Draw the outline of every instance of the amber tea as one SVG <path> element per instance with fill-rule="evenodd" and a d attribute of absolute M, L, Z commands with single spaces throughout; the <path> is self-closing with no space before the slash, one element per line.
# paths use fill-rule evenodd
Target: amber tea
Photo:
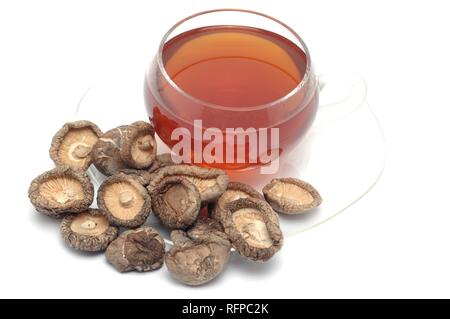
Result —
<path fill-rule="evenodd" d="M 162 71 L 149 72 L 146 83 L 146 100 L 150 117 L 160 138 L 170 147 L 179 149 L 180 134 L 173 134 L 177 128 L 183 128 L 190 133 L 191 160 L 202 164 L 227 169 L 240 169 L 265 163 L 261 158 L 261 150 L 256 149 L 266 143 L 268 154 L 273 153 L 281 154 L 289 150 L 304 134 L 310 126 L 315 116 L 318 102 L 318 96 L 315 81 L 302 81 L 306 75 L 309 67 L 307 53 L 290 40 L 276 33 L 254 27 L 220 25 L 193 29 L 176 35 L 165 43 L 160 56 Z M 238 128 L 242 130 L 228 132 L 235 135 L 246 135 L 248 129 L 255 129 L 257 141 L 248 135 L 243 138 L 240 143 L 234 144 L 226 136 L 229 128 Z M 198 155 L 205 151 L 211 141 L 215 142 L 214 162 Z M 208 128 L 214 128 L 222 133 L 223 138 L 211 137 L 215 134 L 207 134 Z M 238 149 L 244 149 L 244 156 L 240 158 Z M 311 87 L 300 90 L 300 84 Z M 198 122 L 203 134 L 194 131 L 199 128 Z M 228 155 L 231 147 L 232 155 Z"/>

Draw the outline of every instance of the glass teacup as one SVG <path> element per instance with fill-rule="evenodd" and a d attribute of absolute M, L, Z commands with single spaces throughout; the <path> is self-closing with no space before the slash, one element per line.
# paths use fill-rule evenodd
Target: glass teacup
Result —
<path fill-rule="evenodd" d="M 311 126 L 316 115 L 319 99 L 318 78 L 314 73 L 308 48 L 298 34 L 283 22 L 264 14 L 248 10 L 230 9 L 221 9 L 197 13 L 178 22 L 164 35 L 157 53 L 146 75 L 145 84 L 146 108 L 158 135 L 182 161 L 230 170 L 241 170 L 262 166 L 269 173 L 278 168 L 278 157 L 287 153 L 299 142 Z"/>

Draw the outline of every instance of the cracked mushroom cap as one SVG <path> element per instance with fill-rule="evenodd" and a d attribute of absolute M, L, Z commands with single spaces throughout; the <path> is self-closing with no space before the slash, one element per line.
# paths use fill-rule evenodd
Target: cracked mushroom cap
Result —
<path fill-rule="evenodd" d="M 92 149 L 92 159 L 93 163 L 98 170 L 105 175 L 110 176 L 122 169 L 128 168 L 126 164 L 121 157 L 120 151 L 122 147 L 123 139 L 127 137 L 130 133 L 130 127 L 126 125 L 123 125 L 110 130 L 102 135 Z"/>
<path fill-rule="evenodd" d="M 97 198 L 98 207 L 105 212 L 106 216 L 113 225 L 131 228 L 137 227 L 143 224 L 149 215 L 151 210 L 151 201 L 150 196 L 144 186 L 137 182 L 134 178 L 121 173 L 108 177 L 99 188 Z"/>
<path fill-rule="evenodd" d="M 63 238 L 67 245 L 77 250 L 95 252 L 105 250 L 108 246 L 118 235 L 118 228 L 111 226 L 108 220 L 100 210 L 96 209 L 90 209 L 86 211 L 75 215 L 70 215 L 64 218 L 60 226 L 60 231 Z"/>
<path fill-rule="evenodd" d="M 78 213 L 87 210 L 92 203 L 94 194 L 94 187 L 88 176 L 84 171 L 74 170 L 67 166 L 59 166 L 36 177 L 31 183 L 28 192 L 29 199 L 36 209 L 36 210 L 49 216 L 58 218 L 67 213 Z"/>
<path fill-rule="evenodd" d="M 172 231 L 171 238 L 174 244 L 170 250 L 166 253 L 165 260 L 166 265 L 172 277 L 185 284 L 194 286 L 203 284 L 210 281 L 218 276 L 224 269 L 229 259 L 230 253 L 231 245 L 224 233 L 217 229 L 211 224 L 207 221 L 200 221 L 192 228 L 187 232 L 179 230 Z"/>
<path fill-rule="evenodd" d="M 91 150 L 98 140 L 102 133 L 98 126 L 89 121 L 77 121 L 64 124 L 62 128 L 54 135 L 49 152 L 51 158 L 57 166 L 66 165 L 74 169 L 86 170 L 90 165 L 92 161 Z"/>
<path fill-rule="evenodd" d="M 320 205 L 323 200 L 317 190 L 311 184 L 295 178 L 280 178 L 278 179 L 274 179 L 263 188 L 263 193 L 267 202 L 271 205 L 274 210 L 280 213 L 289 214 L 299 214 L 307 212 Z"/>
<path fill-rule="evenodd" d="M 149 184 L 147 188 L 151 194 L 161 181 L 163 179 L 169 176 L 180 176 L 187 179 L 196 186 L 199 192 L 202 203 L 205 203 L 214 201 L 226 190 L 229 179 L 227 174 L 223 170 L 217 169 L 212 169 L 204 168 L 192 165 L 182 164 L 178 165 L 171 165 L 159 168 L 159 169 L 152 173 Z"/>
<path fill-rule="evenodd" d="M 281 247 L 283 243 L 283 236 L 279 225 L 278 216 L 267 202 L 253 198 L 244 198 L 231 202 L 227 205 L 225 218 L 221 221 L 225 232 L 232 243 L 233 247 L 243 256 L 249 259 L 257 261 L 265 261 L 271 258 Z"/>
<path fill-rule="evenodd" d="M 130 125 L 128 134 L 124 136 L 120 150 L 120 155 L 124 163 L 129 167 L 139 169 L 149 168 L 152 164 L 156 157 L 157 147 L 156 141 L 154 137 L 155 130 L 151 124 L 146 122 L 140 121 L 141 122 L 136 122 Z"/>
<path fill-rule="evenodd" d="M 141 272 L 150 271 L 158 269 L 164 264 L 165 245 L 164 240 L 156 230 L 150 227 L 142 227 L 137 229 L 125 231 L 115 240 L 109 245 L 106 251 L 106 255 L 107 261 L 111 264 L 120 272 L 125 272 L 135 270 Z"/>
<path fill-rule="evenodd" d="M 171 229 L 183 229 L 193 225 L 199 215 L 201 202 L 199 193 L 195 185 L 185 178 L 178 176 L 170 176 L 161 180 L 151 194 L 153 211 L 163 225 Z"/>
<path fill-rule="evenodd" d="M 230 182 L 228 185 L 227 190 L 219 197 L 212 210 L 211 217 L 219 221 L 223 218 L 224 213 L 226 205 L 231 202 L 241 198 L 256 198 L 264 201 L 264 197 L 257 191 L 252 187 L 250 185 L 239 182 Z"/>

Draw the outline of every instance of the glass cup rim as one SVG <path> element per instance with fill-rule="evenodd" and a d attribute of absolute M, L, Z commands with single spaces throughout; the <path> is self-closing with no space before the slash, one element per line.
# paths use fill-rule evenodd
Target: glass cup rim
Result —
<path fill-rule="evenodd" d="M 164 35 L 160 43 L 156 59 L 159 70 L 167 82 L 169 84 L 180 94 L 197 104 L 214 109 L 230 111 L 250 111 L 259 110 L 272 107 L 282 103 L 300 91 L 308 81 L 311 74 L 311 60 L 309 50 L 302 38 L 290 27 L 283 22 L 266 14 L 251 10 L 231 8 L 222 8 L 203 11 L 193 14 L 179 21 L 170 28 Z M 306 65 L 304 75 L 300 83 L 287 94 L 273 101 L 255 106 L 245 106 L 237 108 L 211 103 L 195 97 L 180 88 L 170 77 L 165 68 L 163 60 L 163 51 L 166 41 L 173 31 L 186 22 L 196 17 L 212 13 L 217 13 L 220 12 L 237 12 L 257 15 L 271 20 L 277 23 L 286 29 L 299 41 L 306 56 Z"/>

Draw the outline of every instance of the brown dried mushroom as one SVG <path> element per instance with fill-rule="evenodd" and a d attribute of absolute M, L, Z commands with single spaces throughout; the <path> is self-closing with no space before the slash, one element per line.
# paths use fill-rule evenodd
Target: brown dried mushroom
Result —
<path fill-rule="evenodd" d="M 107 261 L 115 267 L 119 272 L 123 272 L 135 270 L 141 272 L 149 271 L 158 269 L 162 266 L 164 261 L 165 247 L 164 240 L 156 230 L 150 227 L 142 227 L 137 229 L 125 231 L 115 240 L 109 245 L 106 251 L 106 255 Z"/>
<path fill-rule="evenodd" d="M 144 186 L 148 184 L 150 174 L 152 174 L 149 171 L 145 170 L 138 169 L 124 168 L 126 169 L 121 169 L 116 173 L 122 173 L 127 175 L 133 178 L 138 182 Z"/>
<path fill-rule="evenodd" d="M 228 261 L 230 253 L 231 245 L 225 234 L 216 228 L 207 221 L 203 222 L 198 222 L 192 229 L 187 232 L 179 230 L 172 231 L 171 236 L 174 246 L 166 253 L 165 260 L 166 265 L 171 275 L 177 280 L 188 285 L 201 285 L 217 277 L 224 269 Z"/>
<path fill-rule="evenodd" d="M 102 173 L 107 176 L 112 175 L 121 169 L 127 168 L 127 166 L 122 159 L 120 154 L 120 150 L 122 146 L 123 138 L 129 135 L 129 126 L 123 125 L 108 131 L 102 135 L 94 146 L 92 152 L 93 163 L 98 170 Z"/>
<path fill-rule="evenodd" d="M 71 168 L 85 170 L 89 167 L 92 161 L 91 152 L 92 149 L 102 134 L 101 130 L 93 123 L 89 121 L 77 121 L 64 124 L 62 128 L 54 135 L 49 152 L 51 158 L 57 166 L 64 165 L 70 166 Z"/>
<path fill-rule="evenodd" d="M 253 198 L 243 198 L 229 203 L 226 207 L 226 213 L 221 223 L 233 246 L 241 255 L 249 259 L 257 261 L 265 261 L 271 258 L 281 247 L 283 243 L 283 236 L 279 225 L 278 216 L 272 209 L 267 202 Z"/>
<path fill-rule="evenodd" d="M 97 198 L 98 207 L 105 212 L 106 216 L 113 225 L 118 226 L 122 226 L 132 228 L 142 225 L 146 220 L 151 210 L 151 201 L 150 196 L 144 186 L 137 182 L 134 178 L 121 173 L 108 177 L 99 188 Z"/>
<path fill-rule="evenodd" d="M 274 179 L 263 188 L 263 193 L 267 201 L 272 207 L 276 211 L 280 213 L 291 214 L 297 214 L 307 212 L 320 205 L 323 200 L 317 190 L 310 184 L 295 178 L 280 178 L 278 179 Z"/>
<path fill-rule="evenodd" d="M 171 229 L 183 229 L 192 225 L 198 217 L 201 203 L 200 195 L 195 185 L 185 178 L 180 176 L 170 176 L 162 179 L 153 190 L 151 194 L 152 202 L 152 208 L 154 213 L 158 218 L 162 224 Z"/>
<path fill-rule="evenodd" d="M 62 221 L 60 228 L 61 235 L 66 243 L 72 248 L 83 251 L 90 251 L 92 252 L 105 250 L 110 243 L 118 236 L 118 229 L 110 225 L 110 223 L 101 211 L 96 209 L 90 209 L 79 214 L 66 216 Z"/>
<path fill-rule="evenodd" d="M 156 155 L 156 143 L 154 139 L 154 130 L 152 125 L 143 121 L 135 122 L 130 125 L 123 125 L 108 131 L 102 135 L 94 146 L 92 153 L 93 163 L 99 171 L 108 176 L 117 173 L 120 169 L 129 168 L 135 168 L 140 169 L 145 168 L 149 168 L 154 160 Z"/>
<path fill-rule="evenodd" d="M 219 221 L 221 220 L 225 210 L 226 205 L 231 202 L 241 198 L 256 198 L 261 200 L 265 200 L 263 196 L 251 186 L 243 183 L 237 182 L 230 182 L 228 185 L 227 190 L 219 197 L 212 210 L 211 217 Z"/>
<path fill-rule="evenodd" d="M 88 176 L 84 171 L 74 170 L 67 166 L 59 166 L 36 177 L 32 182 L 28 191 L 28 195 L 31 202 L 38 211 L 52 217 L 61 217 L 66 213 L 76 213 L 84 211 L 89 208 L 93 200 L 94 192 L 94 188 Z"/>
<path fill-rule="evenodd" d="M 120 150 L 120 154 L 122 159 L 127 166 L 134 168 L 141 169 L 150 167 L 155 159 L 157 150 L 156 142 L 154 137 L 155 131 L 152 125 L 146 122 L 140 121 L 141 122 L 136 122 L 130 125 L 129 133 L 123 140 Z"/>
<path fill-rule="evenodd" d="M 191 165 L 183 164 L 178 165 L 171 165 L 160 168 L 152 173 L 148 187 L 150 194 L 155 188 L 165 177 L 172 176 L 183 176 L 196 186 L 200 194 L 202 203 L 214 201 L 226 190 L 229 178 L 225 172 L 219 169 L 209 169 Z"/>

